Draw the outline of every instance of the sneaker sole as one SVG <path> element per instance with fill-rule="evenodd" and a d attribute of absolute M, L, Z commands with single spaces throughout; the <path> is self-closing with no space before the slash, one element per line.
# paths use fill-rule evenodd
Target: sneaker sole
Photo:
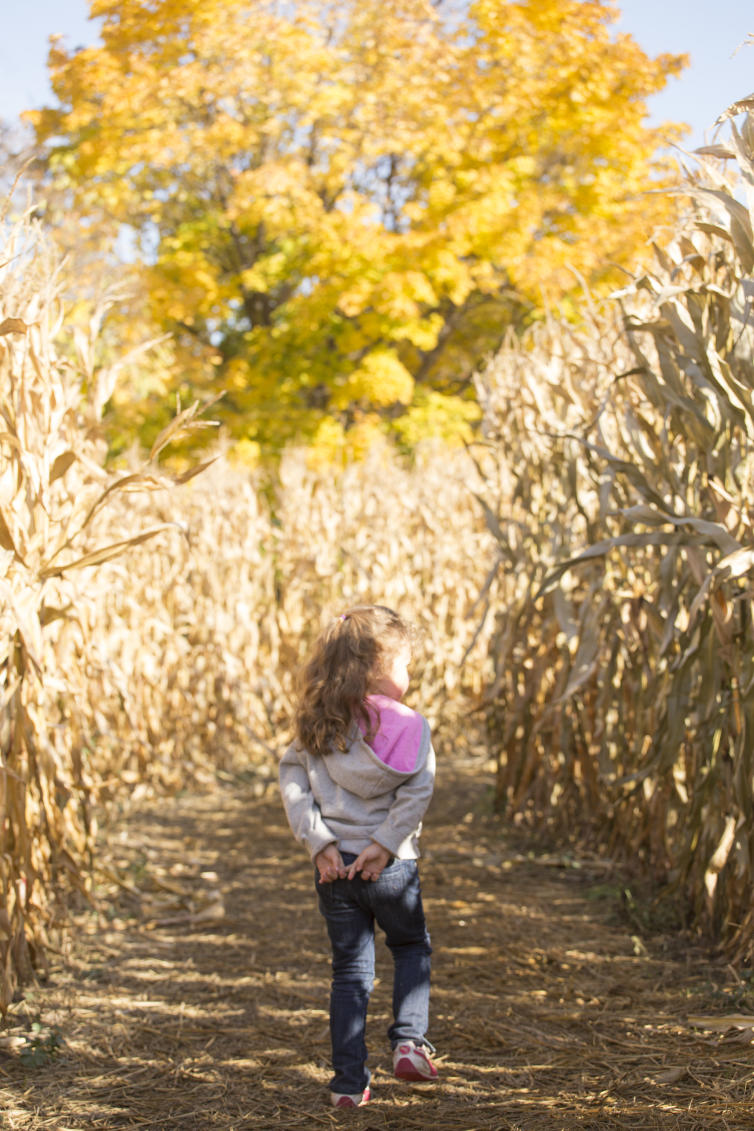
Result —
<path fill-rule="evenodd" d="M 437 1079 L 437 1073 L 433 1074 L 424 1074 L 415 1066 L 412 1060 L 407 1057 L 398 1059 L 394 1067 L 394 1075 L 399 1079 L 414 1082 L 431 1082 Z"/>
<path fill-rule="evenodd" d="M 370 1089 L 366 1089 L 359 1103 L 355 1103 L 349 1096 L 345 1095 L 341 1096 L 337 1102 L 332 1105 L 335 1109 L 354 1109 L 365 1105 L 371 1101 L 371 1094 Z"/>

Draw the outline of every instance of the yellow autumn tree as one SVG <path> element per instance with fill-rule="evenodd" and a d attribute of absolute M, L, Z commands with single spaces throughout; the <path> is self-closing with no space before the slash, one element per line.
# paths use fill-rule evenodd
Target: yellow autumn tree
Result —
<path fill-rule="evenodd" d="M 470 375 L 508 329 L 571 294 L 582 279 L 598 290 L 615 282 L 620 266 L 634 263 L 669 207 L 661 195 L 645 193 L 667 173 L 657 152 L 673 131 L 648 128 L 646 102 L 683 64 L 681 57 L 649 58 L 629 36 L 612 33 L 613 7 L 598 0 L 479 0 L 467 4 L 403 0 L 91 0 L 91 17 L 102 19 L 102 45 L 69 53 L 53 44 L 49 62 L 57 105 L 31 115 L 53 170 L 74 188 L 80 212 L 101 208 L 138 238 L 141 293 L 152 319 L 174 342 L 168 385 L 187 392 L 223 392 L 223 412 L 236 436 L 272 449 L 294 438 L 327 438 L 376 421 L 410 440 L 427 431 L 460 429 L 474 416 Z"/>

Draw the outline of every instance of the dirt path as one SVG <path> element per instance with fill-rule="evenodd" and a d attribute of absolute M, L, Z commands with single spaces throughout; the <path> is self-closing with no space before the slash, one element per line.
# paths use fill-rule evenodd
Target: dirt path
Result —
<path fill-rule="evenodd" d="M 145 806 L 112 838 L 111 901 L 107 915 L 83 914 L 68 959 L 54 970 L 52 980 L 15 1005 L 0 1039 L 0 1126 L 10 1129 L 146 1128 L 185 1131 L 335 1127 L 345 1122 L 359 1129 L 499 1131 L 621 1128 L 754 1129 L 754 1052 L 751 1029 L 715 1033 L 690 1026 L 689 1016 L 754 1012 L 753 1001 L 733 972 L 706 963 L 700 951 L 680 954 L 661 938 L 639 941 L 613 898 L 617 882 L 595 863 L 576 868 L 519 853 L 498 820 L 486 814 L 479 767 L 460 764 L 446 769 L 426 827 L 423 884 L 435 951 L 432 1038 L 440 1054 L 441 1084 L 412 1087 L 391 1079 L 386 1041 L 390 986 L 389 954 L 381 946 L 369 1035 L 375 1099 L 363 1112 L 335 1113 L 326 1106 L 328 961 L 324 928 L 315 909 L 308 864 L 289 836 L 275 788 L 260 781 L 230 782 L 212 794 Z M 63 1047 L 50 1056 L 58 1035 Z"/>

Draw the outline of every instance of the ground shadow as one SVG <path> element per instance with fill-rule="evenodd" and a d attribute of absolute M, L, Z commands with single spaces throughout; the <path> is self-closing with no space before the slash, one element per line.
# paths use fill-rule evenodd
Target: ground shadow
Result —
<path fill-rule="evenodd" d="M 344 1117 L 328 1108 L 327 942 L 313 895 L 311 868 L 286 828 L 275 784 L 237 779 L 204 794 L 144 805 L 108 836 L 105 910 L 78 915 L 68 955 L 54 966 L 52 979 L 15 1004 L 0 1035 L 0 1096 L 2 1127 L 17 1129 L 153 1128 L 168 1131 L 336 1127 Z M 742 1024 L 718 1031 L 690 1023 L 701 1014 L 714 1019 L 742 1002 L 734 974 L 672 938 L 640 938 L 619 912 L 618 881 L 607 864 L 531 854 L 487 809 L 489 781 L 482 762 L 461 760 L 444 768 L 424 833 L 423 885 L 435 953 L 431 1037 L 440 1054 L 441 1083 L 413 1088 L 392 1079 L 386 1037 L 390 1000 L 390 955 L 380 946 L 377 981 L 368 1025 L 375 1100 L 348 1120 L 355 1128 L 540 1131 L 579 1128 L 750 1129 L 754 1060 L 751 1030 Z M 28 1065 L 29 1038 L 36 1020 L 37 1064 Z M 63 1038 L 60 1052 L 44 1046 L 52 1033 Z"/>

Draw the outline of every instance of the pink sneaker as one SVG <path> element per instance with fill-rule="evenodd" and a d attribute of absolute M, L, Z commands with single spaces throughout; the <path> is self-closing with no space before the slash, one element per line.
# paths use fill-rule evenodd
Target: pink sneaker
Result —
<path fill-rule="evenodd" d="M 394 1075 L 400 1079 L 410 1081 L 432 1081 L 438 1078 L 438 1071 L 431 1059 L 427 1047 L 412 1040 L 406 1040 L 399 1043 L 393 1051 L 393 1063 Z"/>
<path fill-rule="evenodd" d="M 371 1092 L 368 1086 L 362 1093 L 350 1094 L 344 1094 L 331 1092 L 331 1103 L 333 1107 L 340 1108 L 354 1108 L 366 1105 L 371 1100 Z"/>

